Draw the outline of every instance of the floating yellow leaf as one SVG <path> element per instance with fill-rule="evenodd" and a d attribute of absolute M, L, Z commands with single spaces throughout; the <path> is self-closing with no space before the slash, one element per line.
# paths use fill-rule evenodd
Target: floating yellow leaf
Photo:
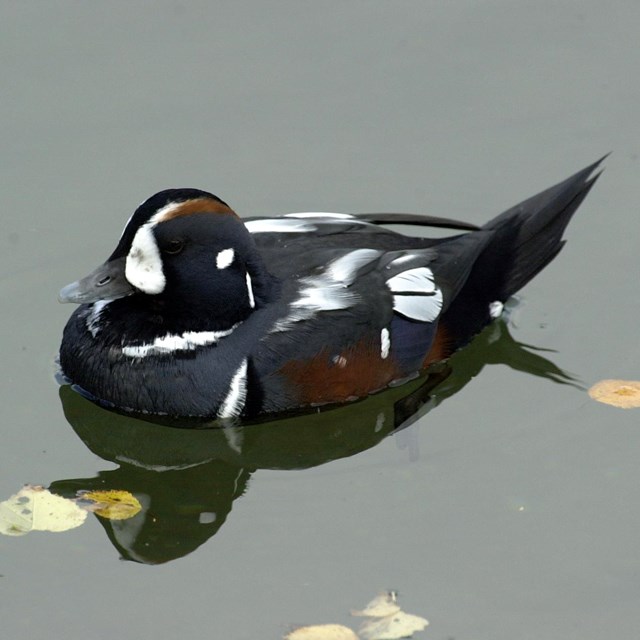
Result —
<path fill-rule="evenodd" d="M 622 408 L 631 408 L 640 407 L 640 381 L 616 380 L 603 380 L 593 385 L 588 392 L 590 397 L 597 401 Z"/>
<path fill-rule="evenodd" d="M 284 640 L 358 640 L 358 636 L 349 628 L 338 624 L 324 624 L 322 625 L 316 625 L 297 628 L 286 636 Z"/>
<path fill-rule="evenodd" d="M 416 632 L 425 629 L 429 622 L 425 619 L 421 617 L 400 611 L 396 613 L 385 617 L 376 617 L 364 622 L 359 630 L 360 636 L 365 640 L 397 640 L 403 638 L 409 638 Z"/>
<path fill-rule="evenodd" d="M 73 501 L 54 494 L 40 486 L 32 486 L 28 485 L 7 500 L 0 503 L 0 533 L 15 536 L 22 535 L 34 530 L 57 532 L 65 531 L 80 526 L 86 519 L 87 513 Z"/>
<path fill-rule="evenodd" d="M 141 504 L 134 495 L 127 491 L 121 490 L 106 490 L 100 491 L 83 492 L 79 494 L 79 499 L 83 501 L 89 501 L 93 503 L 90 508 L 91 511 L 102 517 L 112 520 L 122 520 L 134 517 L 141 509 Z"/>
<path fill-rule="evenodd" d="M 364 617 L 384 617 L 400 611 L 400 607 L 397 603 L 397 592 L 393 591 L 390 591 L 381 593 L 372 600 L 361 610 L 352 610 L 350 615 Z"/>

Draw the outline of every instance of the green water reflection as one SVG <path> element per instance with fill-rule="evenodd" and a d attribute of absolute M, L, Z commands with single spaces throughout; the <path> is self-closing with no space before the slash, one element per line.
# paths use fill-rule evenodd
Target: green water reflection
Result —
<path fill-rule="evenodd" d="M 136 496 L 144 508 L 130 520 L 99 519 L 110 540 L 124 559 L 150 564 L 163 563 L 187 555 L 214 535 L 226 521 L 234 501 L 247 490 L 249 478 L 258 469 L 304 469 L 356 454 L 374 446 L 384 438 L 408 426 L 460 390 L 488 364 L 503 364 L 520 371 L 559 383 L 577 385 L 574 379 L 543 356 L 539 349 L 516 342 L 509 333 L 506 323 L 500 320 L 489 327 L 445 365 L 419 379 L 346 406 L 307 415 L 280 419 L 261 424 L 205 429 L 174 428 L 111 412 L 93 404 L 66 386 L 61 387 L 60 394 L 65 416 L 77 434 L 94 454 L 119 466 L 114 470 L 98 471 L 96 477 L 55 481 L 49 488 L 53 493 L 72 498 L 80 490 L 126 489 Z"/>

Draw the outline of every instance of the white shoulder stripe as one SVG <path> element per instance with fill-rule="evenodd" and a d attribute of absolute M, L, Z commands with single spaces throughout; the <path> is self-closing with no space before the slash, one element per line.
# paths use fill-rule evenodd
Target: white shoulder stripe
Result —
<path fill-rule="evenodd" d="M 326 212 L 299 212 L 295 213 L 284 214 L 286 218 L 296 218 L 300 219 L 309 218 L 327 218 L 352 220 L 356 218 L 351 214 L 340 213 Z"/>
<path fill-rule="evenodd" d="M 303 220 L 280 218 L 272 218 L 274 219 L 255 220 L 251 220 L 244 223 L 250 233 L 296 233 L 316 231 L 317 227 L 309 222 Z"/>

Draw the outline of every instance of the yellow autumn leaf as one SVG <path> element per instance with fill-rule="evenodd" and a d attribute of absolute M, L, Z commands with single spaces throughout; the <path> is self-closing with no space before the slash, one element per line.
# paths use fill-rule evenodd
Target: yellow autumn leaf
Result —
<path fill-rule="evenodd" d="M 373 599 L 361 610 L 352 610 L 350 615 L 361 617 L 375 617 L 373 618 L 384 617 L 399 612 L 401 608 L 397 603 L 397 592 L 393 591 L 388 591 L 379 594 Z"/>
<path fill-rule="evenodd" d="M 360 636 L 365 640 L 398 640 L 402 638 L 411 638 L 415 632 L 425 629 L 429 623 L 425 618 L 400 611 L 389 616 L 372 618 L 362 624 L 359 630 Z"/>
<path fill-rule="evenodd" d="M 358 640 L 358 636 L 349 628 L 338 624 L 324 624 L 301 627 L 296 629 L 285 636 L 285 640 Z"/>
<path fill-rule="evenodd" d="M 83 492 L 78 496 L 81 501 L 88 501 L 92 503 L 90 510 L 102 517 L 112 520 L 124 520 L 134 517 L 141 509 L 141 504 L 134 495 L 127 491 L 121 490 L 96 490 L 98 491 Z"/>
<path fill-rule="evenodd" d="M 588 391 L 590 397 L 596 401 L 622 408 L 633 408 L 640 407 L 640 381 L 618 380 L 612 379 L 610 380 L 603 380 L 593 385 Z"/>
<path fill-rule="evenodd" d="M 72 500 L 53 494 L 43 487 L 38 485 L 27 485 L 16 494 L 0 503 L 0 533 L 14 536 L 23 535 L 33 530 L 56 532 L 62 532 L 79 526 L 85 521 L 87 514 Z"/>

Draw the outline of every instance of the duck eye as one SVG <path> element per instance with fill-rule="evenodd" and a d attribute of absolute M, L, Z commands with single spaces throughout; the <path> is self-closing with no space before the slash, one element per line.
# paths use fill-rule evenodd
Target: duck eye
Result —
<path fill-rule="evenodd" d="M 180 239 L 173 239 L 168 242 L 164 248 L 164 252 L 168 254 L 177 254 L 183 249 L 184 245 L 184 241 Z"/>

